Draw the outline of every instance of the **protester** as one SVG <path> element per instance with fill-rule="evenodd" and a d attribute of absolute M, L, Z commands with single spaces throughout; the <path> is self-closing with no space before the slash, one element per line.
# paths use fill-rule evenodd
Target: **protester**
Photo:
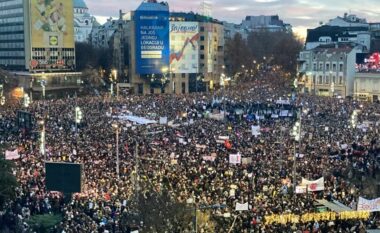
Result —
<path fill-rule="evenodd" d="M 0 215 L 0 223 L 15 228 L 17 222 L 25 223 L 31 215 L 64 212 L 64 219 L 56 228 L 56 232 L 126 232 L 121 216 L 131 210 L 128 205 L 135 195 L 135 162 L 139 161 L 138 174 L 141 180 L 141 194 L 149 184 L 158 192 L 167 189 L 174 200 L 184 203 L 192 197 L 196 207 L 222 205 L 227 207 L 211 209 L 211 215 L 217 223 L 214 232 L 227 232 L 234 221 L 233 232 L 361 232 L 365 228 L 380 228 L 379 214 L 373 214 L 367 221 L 336 221 L 331 224 L 325 221 L 282 225 L 264 225 L 264 217 L 273 214 L 293 213 L 298 214 L 316 212 L 316 199 L 336 200 L 355 209 L 359 195 L 366 197 L 364 182 L 354 185 L 353 180 L 375 180 L 379 178 L 379 146 L 377 137 L 380 108 L 378 103 L 363 103 L 353 100 L 301 95 L 294 97 L 286 79 L 275 73 L 266 72 L 258 75 L 248 82 L 217 91 L 182 95 L 161 95 L 141 96 L 133 95 L 116 99 L 104 96 L 35 101 L 26 110 L 32 113 L 35 119 L 44 119 L 46 132 L 46 152 L 48 161 L 60 161 L 84 164 L 85 181 L 83 193 L 74 195 L 71 202 L 65 204 L 63 195 L 57 192 L 47 192 L 45 185 L 44 158 L 40 152 L 39 138 L 36 134 L 40 129 L 37 123 L 29 134 L 17 130 L 16 113 L 22 106 L 15 104 L 2 109 L 0 124 L 0 141 L 12 149 L 17 148 L 21 158 L 16 161 L 16 173 L 20 186 L 17 190 L 17 198 L 10 204 L 6 213 Z M 127 121 L 118 121 L 121 128 L 119 144 L 120 160 L 120 179 L 116 175 L 115 130 L 112 125 L 122 113 L 158 121 L 167 116 L 168 124 L 137 125 Z M 301 178 L 316 180 L 323 176 L 325 190 L 308 194 L 296 194 L 292 181 L 301 182 Z M 295 122 L 301 119 L 301 140 L 296 144 L 290 133 Z M 76 131 L 74 108 L 79 106 L 84 116 Z M 229 158 L 230 154 L 239 154 L 245 164 L 230 164 Z M 249 203 L 249 211 L 235 212 L 236 203 Z M 353 128 L 350 121 L 353 110 L 359 110 L 357 127 Z M 260 135 L 253 135 L 252 125 L 260 126 Z M 223 120 L 211 119 L 217 113 L 227 118 Z M 231 213 L 237 218 L 222 218 L 223 213 Z M 192 224 L 187 228 L 180 232 L 191 232 Z M 298 156 L 294 166 L 294 150 Z M 136 159 L 136 149 L 140 158 Z"/>

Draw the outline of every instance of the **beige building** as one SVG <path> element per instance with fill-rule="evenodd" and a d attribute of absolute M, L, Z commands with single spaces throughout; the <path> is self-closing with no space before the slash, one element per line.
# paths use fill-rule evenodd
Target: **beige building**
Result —
<path fill-rule="evenodd" d="M 356 99 L 364 101 L 378 101 L 380 96 L 380 73 L 369 73 L 359 72 L 355 74 L 354 91 L 355 89 L 354 98 Z"/>
<path fill-rule="evenodd" d="M 303 85 L 303 92 L 321 96 L 340 96 L 344 97 L 349 96 L 353 96 L 354 92 L 355 65 L 356 63 L 356 54 L 363 52 L 363 47 L 350 44 L 331 44 L 327 45 L 319 46 L 316 49 L 301 51 L 298 61 L 299 61 L 299 68 L 298 66 L 300 80 Z"/>

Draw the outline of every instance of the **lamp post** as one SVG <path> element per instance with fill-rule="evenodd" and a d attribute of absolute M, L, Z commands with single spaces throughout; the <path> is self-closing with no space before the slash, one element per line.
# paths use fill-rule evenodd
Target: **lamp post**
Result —
<path fill-rule="evenodd" d="M 332 97 L 334 97 L 335 85 L 334 81 L 333 83 L 332 81 L 330 88 L 332 95 Z"/>
<path fill-rule="evenodd" d="M 27 107 L 25 108 L 29 107 L 30 102 L 31 104 L 30 98 L 26 92 L 24 95 L 24 107 Z"/>
<path fill-rule="evenodd" d="M 83 115 L 81 110 L 77 105 L 75 108 L 75 121 L 76 133 L 78 133 L 78 125 L 81 121 L 83 119 Z"/>
<path fill-rule="evenodd" d="M 296 144 L 297 142 L 300 143 L 301 135 L 301 119 L 302 111 L 300 111 L 299 114 L 299 121 L 297 121 L 293 127 L 291 134 L 294 138 L 294 152 L 293 169 L 293 181 L 294 191 L 296 187 L 296 161 L 297 157 L 296 150 Z"/>
<path fill-rule="evenodd" d="M 42 94 L 44 100 L 45 98 L 45 91 L 46 81 L 45 80 L 41 80 L 40 83 L 40 84 L 42 88 Z"/>
<path fill-rule="evenodd" d="M 116 171 L 118 180 L 120 177 L 119 173 L 120 175 L 119 168 L 120 170 L 119 154 L 119 133 L 121 129 L 117 123 L 113 123 L 112 126 L 113 129 L 115 129 L 116 135 Z"/>
<path fill-rule="evenodd" d="M 37 123 L 41 126 L 40 141 L 40 152 L 42 156 L 44 156 L 45 161 L 47 160 L 45 150 L 45 124 L 44 120 L 41 120 Z"/>
<path fill-rule="evenodd" d="M 3 88 L 4 87 L 3 84 L 0 84 L 0 104 L 1 106 L 5 105 L 5 98 Z"/>

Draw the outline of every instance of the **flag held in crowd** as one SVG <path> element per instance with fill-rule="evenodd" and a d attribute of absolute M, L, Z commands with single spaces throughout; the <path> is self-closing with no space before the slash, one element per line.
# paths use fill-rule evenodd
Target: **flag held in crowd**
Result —
<path fill-rule="evenodd" d="M 296 186 L 296 193 L 302 193 L 319 191 L 323 191 L 324 189 L 324 177 L 321 177 L 320 179 L 312 181 L 310 181 L 304 178 L 302 178 L 302 181 L 300 185 L 298 186 Z"/>
<path fill-rule="evenodd" d="M 235 210 L 238 211 L 247 211 L 249 209 L 248 202 L 241 204 L 240 203 L 236 203 L 236 207 Z"/>
<path fill-rule="evenodd" d="M 19 159 L 20 157 L 19 152 L 18 154 L 18 149 L 16 149 L 12 151 L 8 151 L 8 149 L 5 153 L 5 158 L 6 160 L 10 160 Z"/>

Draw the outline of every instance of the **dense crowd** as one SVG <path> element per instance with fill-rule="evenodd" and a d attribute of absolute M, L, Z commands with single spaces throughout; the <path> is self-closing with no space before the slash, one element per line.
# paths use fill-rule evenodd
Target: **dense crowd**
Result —
<path fill-rule="evenodd" d="M 121 219 L 122 214 L 132 211 L 130 204 L 136 192 L 135 182 L 139 182 L 141 195 L 148 195 L 145 190 L 149 187 L 158 192 L 166 189 L 174 202 L 187 203 L 191 198 L 195 207 L 222 205 L 226 208 L 211 208 L 208 212 L 216 224 L 212 231 L 204 224 L 198 226 L 198 232 L 227 232 L 232 225 L 232 232 L 363 232 L 367 229 L 380 228 L 380 219 L 378 213 L 373 213 L 368 220 L 342 221 L 328 222 L 324 221 L 283 225 L 277 224 L 265 225 L 264 216 L 274 214 L 293 213 L 298 214 L 316 212 L 316 199 L 336 200 L 354 209 L 359 196 L 370 198 L 366 192 L 365 181 L 379 179 L 379 148 L 378 135 L 380 112 L 379 104 L 358 102 L 354 100 L 300 95 L 296 97 L 292 94 L 287 80 L 274 73 L 264 73 L 249 82 L 212 92 L 177 95 L 128 96 L 119 98 L 99 97 L 90 97 L 35 101 L 26 110 L 32 113 L 35 119 L 44 119 L 46 131 L 46 148 L 47 160 L 80 163 L 84 164 L 85 182 L 83 192 L 74 195 L 71 201 L 65 202 L 62 194 L 57 192 L 47 192 L 45 188 L 44 158 L 40 152 L 38 137 L 32 132 L 27 135 L 16 127 L 16 112 L 22 107 L 16 104 L 1 108 L 0 131 L 0 142 L 13 149 L 18 147 L 22 159 L 15 160 L 16 168 L 15 173 L 20 184 L 17 190 L 17 199 L 10 203 L 6 211 L 0 213 L 0 224 L 12 231 L 28 228 L 26 221 L 31 215 L 49 213 L 64 213 L 63 221 L 55 228 L 55 232 L 127 232 L 128 228 Z M 120 161 L 120 178 L 116 174 L 115 143 L 115 130 L 112 125 L 123 112 L 158 121 L 160 117 L 168 117 L 169 125 L 152 124 L 140 125 L 125 121 L 119 121 L 121 128 L 119 143 Z M 315 180 L 323 176 L 325 181 L 325 190 L 308 194 L 295 194 L 293 174 L 298 184 L 302 179 Z M 301 117 L 301 141 L 296 143 L 290 133 L 295 121 Z M 229 163 L 229 155 L 238 153 L 244 158 L 250 158 L 249 163 L 236 165 Z M 191 222 L 185 227 L 171 222 L 172 232 L 192 232 L 193 226 Z M 84 117 L 76 131 L 74 106 L 80 106 Z M 236 203 L 249 203 L 249 211 L 235 212 Z M 351 116 L 354 110 L 359 111 L 357 127 L 353 128 L 350 123 Z M 221 111 L 227 120 L 210 119 L 209 115 Z M 274 117 L 283 108 L 292 113 L 291 117 Z M 251 125 L 259 125 L 262 130 L 259 136 L 252 135 Z M 203 156 L 217 155 L 214 161 L 205 161 Z M 142 222 L 142 232 L 151 232 Z M 286 104 L 278 104 L 278 99 L 289 100 Z M 135 170 L 136 160 L 139 164 L 137 180 Z M 228 146 L 219 139 L 228 137 Z M 224 218 L 223 213 L 232 213 L 232 217 Z M 363 180 L 356 185 L 351 182 L 358 179 Z M 296 172 L 293 173 L 296 150 Z M 34 131 L 40 130 L 36 124 Z M 136 159 L 136 149 L 140 158 Z"/>

